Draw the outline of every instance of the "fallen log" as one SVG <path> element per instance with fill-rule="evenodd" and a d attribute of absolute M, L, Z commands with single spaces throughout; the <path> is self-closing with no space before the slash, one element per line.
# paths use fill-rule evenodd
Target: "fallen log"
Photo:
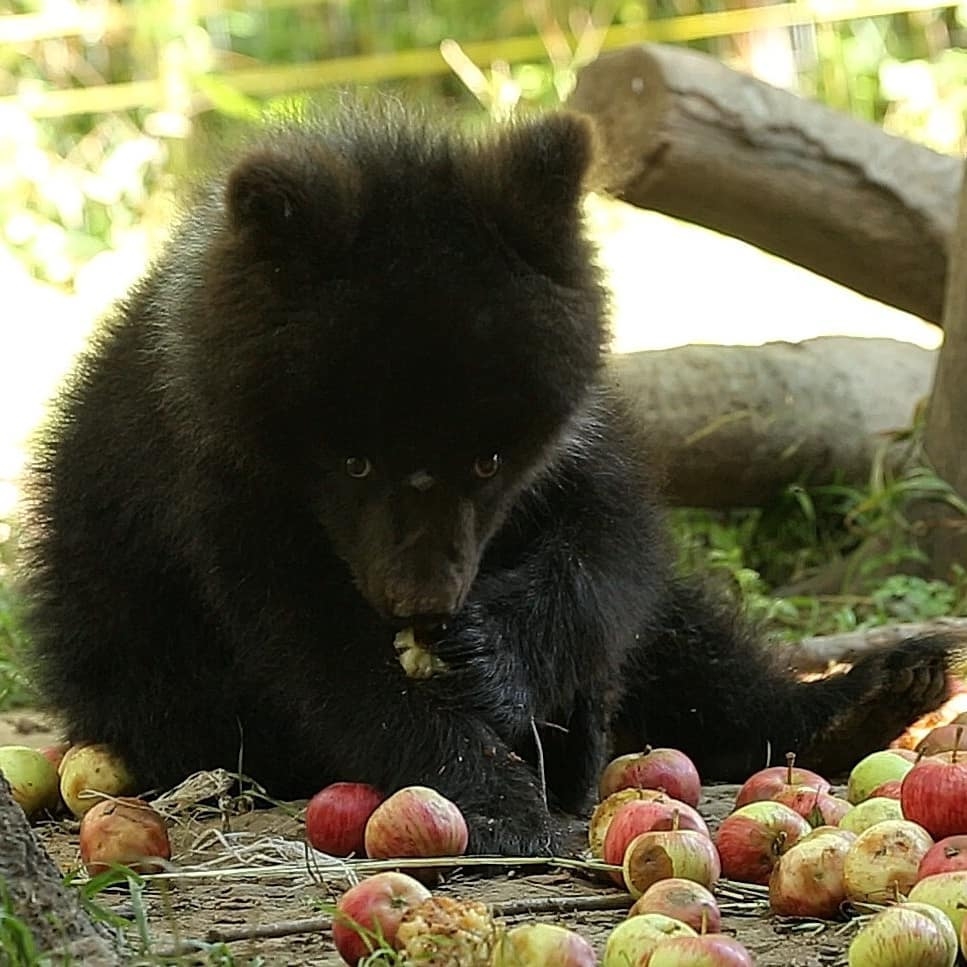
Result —
<path fill-rule="evenodd" d="M 568 106 L 593 117 L 604 145 L 595 184 L 636 206 L 655 210 L 737 237 L 872 297 L 941 324 L 947 249 L 953 229 L 962 170 L 960 161 L 883 132 L 879 128 L 734 71 L 707 55 L 681 47 L 643 45 L 607 52 L 581 70 Z"/>
<path fill-rule="evenodd" d="M 872 462 L 892 432 L 909 427 L 917 404 L 929 393 L 936 352 L 893 340 L 825 337 L 798 343 L 772 343 L 756 347 L 695 345 L 614 356 L 610 361 L 610 377 L 630 403 L 635 419 L 646 429 L 668 501 L 681 505 L 711 507 L 758 506 L 772 499 L 789 483 L 868 482 Z"/>

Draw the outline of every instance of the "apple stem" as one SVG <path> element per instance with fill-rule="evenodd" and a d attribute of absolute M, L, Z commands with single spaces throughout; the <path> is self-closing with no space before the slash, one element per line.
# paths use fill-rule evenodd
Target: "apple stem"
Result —
<path fill-rule="evenodd" d="M 957 755 L 961 748 L 961 742 L 964 730 L 962 725 L 958 725 L 955 731 L 955 741 L 952 753 L 951 762 L 954 763 L 957 761 Z"/>
<path fill-rule="evenodd" d="M 708 920 L 708 912 L 707 908 L 703 907 L 701 913 L 700 935 L 704 936 L 707 932 Z"/>
<path fill-rule="evenodd" d="M 788 752 L 786 755 L 787 767 L 787 785 L 793 785 L 793 770 L 796 759 L 796 753 L 792 752 Z"/>
<path fill-rule="evenodd" d="M 677 831 L 679 829 L 680 819 L 680 814 L 678 809 L 674 809 L 672 813 L 671 820 L 671 827 L 673 831 Z"/>

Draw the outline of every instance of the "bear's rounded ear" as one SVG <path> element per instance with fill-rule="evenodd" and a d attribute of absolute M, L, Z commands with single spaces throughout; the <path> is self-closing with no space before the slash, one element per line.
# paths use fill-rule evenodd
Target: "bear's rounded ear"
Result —
<path fill-rule="evenodd" d="M 253 239 L 267 245 L 311 233 L 325 232 L 331 239 L 348 230 L 354 208 L 354 182 L 346 165 L 327 151 L 280 147 L 253 150 L 237 163 L 228 175 L 224 195 L 229 225 L 237 233 L 250 232 Z"/>
<path fill-rule="evenodd" d="M 290 159 L 267 151 L 259 151 L 246 157 L 231 170 L 225 188 L 225 199 L 230 225 L 236 231 L 252 228 L 260 230 L 283 229 L 294 221 L 295 216 L 306 209 L 305 186 Z"/>
<path fill-rule="evenodd" d="M 516 125 L 504 134 L 498 149 L 502 155 L 504 188 L 522 205 L 540 204 L 553 208 L 575 206 L 583 193 L 585 179 L 594 158 L 594 135 L 590 120 L 578 114 L 562 111 L 545 115 L 536 120 Z"/>

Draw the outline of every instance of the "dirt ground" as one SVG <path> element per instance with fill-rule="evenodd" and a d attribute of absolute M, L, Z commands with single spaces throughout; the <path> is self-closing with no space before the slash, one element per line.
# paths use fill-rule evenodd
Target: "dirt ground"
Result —
<path fill-rule="evenodd" d="M 141 898 L 149 930 L 149 952 L 156 957 L 184 949 L 185 941 L 213 941 L 212 931 L 246 933 L 250 936 L 228 942 L 237 963 L 321 967 L 341 964 L 326 929 L 274 937 L 251 937 L 254 930 L 305 918 L 325 919 L 325 903 L 332 903 L 347 884 L 345 872 L 321 869 L 304 846 L 301 802 L 240 812 L 196 807 L 176 814 L 172 821 L 173 865 L 192 873 L 148 885 Z M 519 912 L 505 918 L 510 923 L 530 918 L 558 922 L 577 930 L 601 952 L 609 932 L 624 916 L 623 910 L 527 912 L 528 901 L 542 907 L 550 898 L 621 898 L 622 892 L 581 872 L 545 867 L 533 871 L 523 868 L 481 877 L 468 869 L 453 870 L 436 892 L 495 903 L 513 902 Z M 848 923 L 798 922 L 771 916 L 765 901 L 723 884 L 717 891 L 723 913 L 723 930 L 744 942 L 760 967 L 834 967 L 845 964 L 845 950 L 855 929 Z M 56 738 L 42 717 L 29 711 L 0 715 L 0 744 L 28 744 L 39 748 Z M 37 824 L 36 833 L 64 872 L 78 868 L 77 822 L 65 820 Z M 706 787 L 700 809 L 712 829 L 731 808 L 735 786 Z M 99 894 L 99 903 L 133 920 L 139 909 L 125 886 Z M 586 824 L 575 820 L 568 828 L 568 845 L 576 856 L 586 843 Z M 205 962 L 184 955 L 177 963 Z"/>

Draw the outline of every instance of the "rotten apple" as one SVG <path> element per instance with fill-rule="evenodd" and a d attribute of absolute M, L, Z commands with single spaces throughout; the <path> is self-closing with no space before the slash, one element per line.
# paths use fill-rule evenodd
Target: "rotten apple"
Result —
<path fill-rule="evenodd" d="M 856 902 L 885 903 L 895 901 L 900 894 L 906 894 L 916 881 L 919 864 L 933 844 L 933 840 L 922 827 L 908 820 L 885 820 L 861 832 L 847 854 L 844 866 L 844 877 L 847 899 Z"/>
<path fill-rule="evenodd" d="M 625 852 L 622 869 L 625 886 L 633 897 L 638 898 L 655 882 L 672 877 L 676 877 L 695 881 L 707 887 L 714 885 L 721 875 L 721 867 L 718 853 L 709 837 L 695 830 L 677 830 L 645 832 L 631 841 Z"/>
<path fill-rule="evenodd" d="M 89 874 L 94 875 L 116 865 L 122 865 L 140 873 L 155 872 L 163 868 L 163 861 L 170 859 L 171 849 L 165 819 L 146 801 L 137 798 L 126 797 L 98 801 L 86 811 L 81 820 L 79 838 L 81 859 Z"/>
<path fill-rule="evenodd" d="M 688 924 L 699 933 L 717 932 L 721 924 L 721 914 L 715 897 L 706 887 L 697 882 L 677 877 L 656 881 L 637 899 L 629 912 L 629 917 L 650 913 L 659 913 Z"/>
<path fill-rule="evenodd" d="M 780 915 L 822 919 L 829 919 L 835 917 L 846 898 L 844 875 L 845 858 L 856 836 L 844 836 L 836 830 L 806 836 L 793 846 L 778 859 L 769 880 L 769 898 L 772 911 Z"/>

